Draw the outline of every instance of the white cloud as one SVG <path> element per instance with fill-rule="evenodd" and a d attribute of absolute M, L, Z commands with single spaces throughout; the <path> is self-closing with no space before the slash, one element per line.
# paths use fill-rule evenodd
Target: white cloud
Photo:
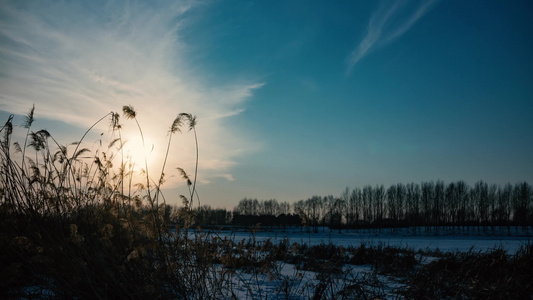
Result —
<path fill-rule="evenodd" d="M 225 174 L 218 174 L 217 177 L 220 177 L 225 179 L 229 181 L 233 181 L 235 180 L 232 174 L 227 173 Z"/>
<path fill-rule="evenodd" d="M 414 10 L 412 7 L 406 8 L 409 1 L 388 1 L 382 2 L 378 10 L 370 18 L 366 34 L 346 59 L 348 75 L 356 64 L 375 47 L 382 46 L 400 37 L 404 34 L 422 17 L 431 9 L 438 0 L 425 0 L 420 3 L 416 3 Z M 407 18 L 401 16 L 402 11 L 407 14 Z"/>
<path fill-rule="evenodd" d="M 102 116 L 111 111 L 120 111 L 123 105 L 135 106 L 144 133 L 155 145 L 155 152 L 163 156 L 166 149 L 165 141 L 168 129 L 176 116 L 182 112 L 190 112 L 198 117 L 198 131 L 200 151 L 200 180 L 207 182 L 210 177 L 219 177 L 221 173 L 229 180 L 233 179 L 230 168 L 236 164 L 236 156 L 257 147 L 227 119 L 242 112 L 246 101 L 263 83 L 234 81 L 229 85 L 219 85 L 207 84 L 193 66 L 187 66 L 187 46 L 179 39 L 180 27 L 187 11 L 194 8 L 189 2 L 161 1 L 156 3 L 140 1 L 112 1 L 96 4 L 92 1 L 67 2 L 45 1 L 21 3 L 4 1 L 0 9 L 0 109 L 11 113 L 25 114 L 34 102 L 39 116 L 74 124 L 83 129 L 88 127 Z M 185 132 L 174 137 L 167 170 L 180 166 L 191 172 L 194 168 L 195 152 L 193 136 Z M 125 126 L 124 136 L 131 140 L 139 138 L 134 121 L 122 119 L 121 123 Z"/>

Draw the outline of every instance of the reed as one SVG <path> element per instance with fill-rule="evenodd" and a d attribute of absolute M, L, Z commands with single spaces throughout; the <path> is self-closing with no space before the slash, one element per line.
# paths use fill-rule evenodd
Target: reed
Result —
<path fill-rule="evenodd" d="M 33 131 L 35 107 L 32 107 L 21 126 L 27 131 L 22 145 L 17 141 L 12 141 L 14 128 L 12 115 L 0 129 L 1 136 L 0 143 L 0 227 L 2 245 L 0 255 L 2 282 L 0 288 L 3 297 L 43 296 L 49 294 L 59 297 L 106 298 L 137 296 L 180 295 L 183 290 L 168 292 L 168 284 L 182 280 L 174 274 L 181 271 L 171 268 L 174 264 L 170 259 L 172 234 L 168 228 L 170 222 L 169 207 L 164 203 L 159 205 L 158 201 L 164 181 L 164 165 L 156 185 L 148 172 L 148 164 L 145 156 L 145 167 L 142 171 L 146 184 L 134 184 L 133 165 L 125 160 L 118 113 L 110 112 L 93 124 L 77 142 L 62 146 L 47 130 Z M 113 139 L 105 148 L 102 138 L 97 142 L 102 146 L 94 150 L 85 147 L 85 139 L 91 131 L 105 120 L 109 119 Z M 180 119 L 189 119 L 189 129 L 194 129 L 197 120 L 189 114 L 180 114 L 172 124 L 165 159 L 165 164 L 170 148 L 172 134 L 180 131 Z M 123 113 L 126 118 L 135 120 L 140 137 L 144 145 L 144 135 L 135 110 L 130 106 L 124 106 Z M 120 160 L 120 167 L 114 168 L 116 160 Z M 124 182 L 129 182 L 127 191 Z"/>

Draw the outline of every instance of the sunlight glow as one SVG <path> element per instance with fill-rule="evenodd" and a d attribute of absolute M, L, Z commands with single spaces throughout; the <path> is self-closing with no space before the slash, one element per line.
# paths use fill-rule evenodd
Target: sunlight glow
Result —
<path fill-rule="evenodd" d="M 264 84 L 249 80 L 234 80 L 219 84 L 211 82 L 203 72 L 187 63 L 187 46 L 180 38 L 179 32 L 187 22 L 193 22 L 194 18 L 184 13 L 192 8 L 189 2 L 164 1 L 161 5 L 166 8 L 161 10 L 141 2 L 129 5 L 118 2 L 107 5 L 95 4 L 94 9 L 86 10 L 77 2 L 36 2 L 22 8 L 15 5 L 1 5 L 0 12 L 8 16 L 10 21 L 0 19 L 0 35 L 5 35 L 7 40 L 0 50 L 2 73 L 8 74 L 0 80 L 0 110 L 23 115 L 36 100 L 37 117 L 60 121 L 86 129 L 107 112 L 114 111 L 121 115 L 120 123 L 124 129 L 121 137 L 126 141 L 124 155 L 131 155 L 136 170 L 145 169 L 144 152 L 147 156 L 150 176 L 154 180 L 158 180 L 167 146 L 169 126 L 179 113 L 191 113 L 198 116 L 199 123 L 201 158 L 209 160 L 209 168 L 200 170 L 204 180 L 232 172 L 230 168 L 241 153 L 258 149 L 251 136 L 227 120 L 245 111 L 245 101 Z M 191 172 L 196 158 L 194 138 L 185 133 L 174 135 L 166 169 L 167 177 L 166 187 L 180 185 L 179 176 L 170 177 L 177 166 Z M 136 122 L 123 118 L 121 109 L 123 105 L 132 105 L 137 112 L 137 120 L 146 139 L 144 151 Z M 120 165 L 119 160 L 114 160 L 113 165 Z M 52 11 L 55 17 L 48 17 Z"/>
<path fill-rule="evenodd" d="M 144 147 L 140 138 L 125 139 L 125 143 L 123 147 L 124 161 L 132 164 L 136 173 L 138 173 L 141 169 L 145 169 L 147 163 L 150 172 L 153 168 L 153 166 L 160 164 L 159 160 L 160 152 L 155 150 L 155 145 L 152 139 L 145 137 L 145 143 Z"/>

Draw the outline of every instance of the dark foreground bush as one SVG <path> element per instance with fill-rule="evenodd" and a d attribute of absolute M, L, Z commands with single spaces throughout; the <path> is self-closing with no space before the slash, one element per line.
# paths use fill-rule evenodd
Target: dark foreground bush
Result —
<path fill-rule="evenodd" d="M 336 274 L 341 273 L 346 259 L 344 247 L 338 247 L 330 243 L 331 244 L 322 244 L 310 246 L 306 244 L 293 244 L 290 255 L 287 257 L 286 262 L 293 264 L 295 264 L 298 269 L 311 271 L 319 273 L 332 274 Z"/>
<path fill-rule="evenodd" d="M 421 262 L 416 258 L 416 254 L 414 250 L 407 248 L 403 248 L 380 244 L 372 247 L 362 244 L 358 247 L 350 247 L 347 249 L 351 256 L 348 263 L 355 265 L 372 265 L 378 273 L 406 276 Z"/>
<path fill-rule="evenodd" d="M 439 259 L 421 267 L 417 272 L 407 279 L 407 287 L 402 294 L 409 298 L 420 299 L 424 298 L 431 299 L 533 299 L 533 244 L 524 245 L 515 255 L 508 255 L 506 251 L 500 248 L 485 252 L 474 251 L 450 253 Z"/>
<path fill-rule="evenodd" d="M 1 214 L 2 235 L 0 245 L 0 263 L 2 270 L 0 281 L 1 298 L 40 297 L 47 294 L 62 298 L 128 298 L 153 297 L 164 295 L 171 280 L 164 272 L 158 272 L 164 268 L 156 255 L 160 252 L 147 232 L 136 232 L 103 208 L 97 206 L 90 213 L 94 219 L 88 220 L 80 215 L 70 218 L 58 218 L 54 216 L 26 216 Z"/>

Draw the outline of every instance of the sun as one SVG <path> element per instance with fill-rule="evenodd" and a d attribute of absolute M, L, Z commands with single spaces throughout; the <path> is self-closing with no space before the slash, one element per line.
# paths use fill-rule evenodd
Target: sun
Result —
<path fill-rule="evenodd" d="M 154 179 L 152 172 L 156 170 L 155 168 L 158 162 L 158 151 L 156 151 L 156 145 L 155 140 L 149 137 L 144 137 L 144 146 L 142 139 L 138 137 L 129 138 L 125 137 L 124 140 L 125 142 L 121 154 L 124 158 L 124 162 L 126 165 L 126 171 L 133 171 L 136 176 L 148 167 L 148 170 L 150 178 Z"/>

